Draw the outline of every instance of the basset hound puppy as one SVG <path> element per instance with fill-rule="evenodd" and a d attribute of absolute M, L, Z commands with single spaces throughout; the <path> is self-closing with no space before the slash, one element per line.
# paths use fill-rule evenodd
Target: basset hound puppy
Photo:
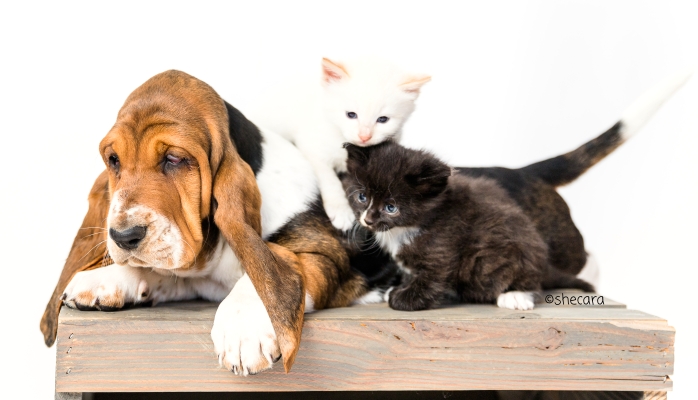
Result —
<path fill-rule="evenodd" d="M 203 82 L 180 71 L 168 71 L 152 77 L 129 96 L 99 148 L 106 167 L 95 182 L 89 196 L 89 208 L 40 324 L 48 347 L 55 341 L 58 315 L 62 303 L 76 309 L 117 310 L 128 305 L 200 298 L 222 302 L 217 310 L 211 335 L 220 364 L 239 375 L 253 374 L 271 367 L 282 356 L 285 370 L 290 370 L 299 345 L 304 312 L 328 307 L 345 306 L 367 292 L 367 278 L 350 267 L 349 256 L 321 206 L 313 170 L 293 145 L 271 132 L 263 132 Z"/>

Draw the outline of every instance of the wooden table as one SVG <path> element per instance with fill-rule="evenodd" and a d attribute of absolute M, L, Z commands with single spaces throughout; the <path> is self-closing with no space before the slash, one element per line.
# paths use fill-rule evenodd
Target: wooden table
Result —
<path fill-rule="evenodd" d="M 81 392 L 250 392 L 428 390 L 450 391 L 473 390 L 553 390 L 642 391 L 650 398 L 665 398 L 667 390 L 671 390 L 674 361 L 674 329 L 663 319 L 624 306 L 605 298 L 603 306 L 558 306 L 541 303 L 533 311 L 512 311 L 489 305 L 461 305 L 420 312 L 397 312 L 382 304 L 326 310 L 306 315 L 301 346 L 291 373 L 285 374 L 279 362 L 273 369 L 254 376 L 240 377 L 218 366 L 210 335 L 216 304 L 203 302 L 168 303 L 152 308 L 138 308 L 116 312 L 85 312 L 63 308 L 60 314 L 57 345 L 56 378 L 57 398 L 79 398 Z"/>

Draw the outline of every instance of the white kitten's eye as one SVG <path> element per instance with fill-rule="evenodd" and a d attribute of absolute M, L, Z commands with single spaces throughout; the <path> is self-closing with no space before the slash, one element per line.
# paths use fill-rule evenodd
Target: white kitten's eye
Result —
<path fill-rule="evenodd" d="M 386 123 L 389 119 L 388 117 L 384 116 L 380 116 L 377 120 L 378 123 Z"/>
<path fill-rule="evenodd" d="M 357 114 L 354 112 L 347 112 L 346 115 L 349 119 L 355 119 L 357 118 Z"/>
<path fill-rule="evenodd" d="M 386 204 L 384 208 L 385 211 L 389 214 L 394 214 L 398 211 L 398 207 L 394 205 L 390 204 Z"/>
<path fill-rule="evenodd" d="M 368 200 L 367 199 L 364 193 L 359 193 L 357 197 L 357 198 L 360 203 L 364 203 Z"/>

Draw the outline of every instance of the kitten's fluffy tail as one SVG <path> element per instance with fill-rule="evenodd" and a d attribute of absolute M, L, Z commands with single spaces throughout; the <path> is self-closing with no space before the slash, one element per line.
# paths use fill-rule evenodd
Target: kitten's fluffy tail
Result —
<path fill-rule="evenodd" d="M 630 106 L 625 111 L 619 121 L 604 133 L 570 152 L 550 159 L 535 163 L 523 168 L 522 171 L 536 176 L 554 186 L 561 186 L 573 181 L 639 131 L 640 129 L 661 106 L 668 99 L 689 79 L 693 72 L 693 69 L 682 71 L 662 81 L 645 93 Z"/>
<path fill-rule="evenodd" d="M 560 271 L 553 267 L 549 267 L 547 275 L 542 284 L 544 290 L 559 289 L 579 289 L 585 292 L 595 292 L 595 289 L 593 285 L 573 275 Z"/>

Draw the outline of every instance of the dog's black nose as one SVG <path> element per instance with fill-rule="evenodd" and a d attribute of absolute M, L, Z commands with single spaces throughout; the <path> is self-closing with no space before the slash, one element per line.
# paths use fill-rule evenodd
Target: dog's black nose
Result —
<path fill-rule="evenodd" d="M 146 226 L 135 226 L 122 231 L 118 231 L 112 228 L 109 229 L 109 234 L 112 239 L 116 244 L 119 247 L 123 249 L 130 250 L 137 248 L 142 239 L 146 236 L 147 229 Z"/>

